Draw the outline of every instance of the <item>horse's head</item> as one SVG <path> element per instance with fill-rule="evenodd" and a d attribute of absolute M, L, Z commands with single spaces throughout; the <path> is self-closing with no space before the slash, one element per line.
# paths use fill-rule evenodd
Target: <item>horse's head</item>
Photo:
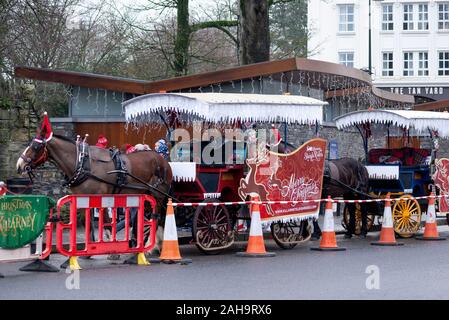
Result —
<path fill-rule="evenodd" d="M 44 121 L 42 127 L 40 131 L 35 138 L 32 139 L 30 143 L 20 156 L 17 162 L 16 167 L 19 174 L 25 173 L 29 173 L 35 168 L 47 161 L 48 157 L 47 142 L 52 138 L 53 134 L 49 120 L 47 115 L 45 112 L 44 117 Z"/>

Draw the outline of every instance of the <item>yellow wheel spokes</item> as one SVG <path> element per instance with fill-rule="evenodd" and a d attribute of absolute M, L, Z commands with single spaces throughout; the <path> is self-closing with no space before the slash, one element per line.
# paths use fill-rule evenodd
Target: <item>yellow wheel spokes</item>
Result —
<path fill-rule="evenodd" d="M 401 198 L 393 207 L 393 212 L 394 228 L 397 233 L 404 237 L 408 237 L 413 235 L 414 233 L 418 231 L 420 224 L 421 210 L 419 204 L 416 199 L 412 199 L 409 195 L 401 197 Z"/>
<path fill-rule="evenodd" d="M 402 219 L 399 219 L 397 224 L 396 225 L 396 229 L 401 229 L 401 227 L 405 224 L 406 220 L 401 218 Z"/>
<path fill-rule="evenodd" d="M 401 214 L 405 211 L 405 207 L 406 205 L 405 201 L 402 201 L 402 200 L 398 202 L 399 212 L 400 210 Z"/>

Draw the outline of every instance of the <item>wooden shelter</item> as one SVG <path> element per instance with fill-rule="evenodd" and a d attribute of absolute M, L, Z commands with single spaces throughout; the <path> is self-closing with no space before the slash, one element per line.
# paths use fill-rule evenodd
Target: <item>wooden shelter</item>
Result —
<path fill-rule="evenodd" d="M 210 72 L 156 81 L 148 81 L 77 72 L 27 67 L 15 67 L 15 75 L 22 78 L 61 83 L 70 87 L 71 97 L 69 104 L 69 117 L 53 119 L 56 123 L 73 123 L 75 133 L 81 134 L 88 133 L 94 137 L 101 133 L 106 135 L 111 143 L 118 146 L 127 143 L 136 144 L 144 141 L 151 145 L 159 138 L 165 136 L 165 127 L 150 127 L 145 130 L 136 131 L 125 127 L 125 121 L 121 103 L 141 94 L 164 92 L 199 92 L 303 95 L 329 102 L 325 114 L 325 121 L 332 121 L 335 117 L 347 112 L 372 107 L 376 108 L 413 109 L 414 101 L 413 96 L 395 94 L 374 87 L 370 77 L 366 72 L 338 64 L 303 58 L 291 58 L 283 60 L 271 61 Z"/>

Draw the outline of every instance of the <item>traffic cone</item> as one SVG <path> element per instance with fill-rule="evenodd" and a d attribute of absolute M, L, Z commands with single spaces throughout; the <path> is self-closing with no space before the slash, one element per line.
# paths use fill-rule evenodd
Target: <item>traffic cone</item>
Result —
<path fill-rule="evenodd" d="M 165 222 L 163 240 L 161 254 L 159 260 L 166 263 L 189 263 L 192 261 L 189 259 L 182 259 L 180 254 L 178 241 L 176 224 L 175 220 L 174 211 L 171 198 L 168 201 Z"/>
<path fill-rule="evenodd" d="M 347 248 L 338 247 L 336 241 L 336 234 L 334 228 L 334 220 L 333 215 L 332 202 L 330 196 L 329 196 L 326 204 L 324 220 L 324 224 L 322 232 L 322 237 L 320 242 L 320 246 L 318 247 L 311 248 L 311 250 L 320 251 L 343 251 Z"/>
<path fill-rule="evenodd" d="M 376 242 L 372 242 L 371 245 L 384 246 L 400 246 L 404 244 L 396 242 L 395 235 L 393 227 L 393 221 L 391 207 L 391 203 L 389 194 L 387 194 L 382 223 L 382 226 L 380 236 L 380 240 Z"/>
<path fill-rule="evenodd" d="M 274 257 L 276 254 L 273 252 L 267 252 L 265 248 L 261 222 L 259 204 L 257 203 L 251 203 L 250 211 L 251 217 L 250 231 L 247 248 L 246 252 L 239 252 L 235 255 L 242 257 Z M 259 201 L 259 198 L 253 198 L 253 201 Z"/>
<path fill-rule="evenodd" d="M 432 192 L 430 195 L 429 201 L 426 218 L 425 229 L 424 234 L 416 237 L 414 237 L 418 240 L 431 240 L 435 241 L 442 240 L 446 240 L 446 238 L 442 237 L 440 237 L 438 233 L 436 221 L 435 206 L 435 200 L 434 195 Z"/>

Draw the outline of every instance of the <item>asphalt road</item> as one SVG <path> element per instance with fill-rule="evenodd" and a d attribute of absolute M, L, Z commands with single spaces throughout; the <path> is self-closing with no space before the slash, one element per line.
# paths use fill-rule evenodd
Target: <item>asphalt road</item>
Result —
<path fill-rule="evenodd" d="M 122 264 L 123 259 L 112 264 L 103 256 L 88 260 L 79 260 L 83 268 L 79 275 L 79 289 L 67 289 L 66 283 L 73 283 L 74 277 L 62 270 L 58 273 L 30 273 L 17 271 L 25 262 L 0 264 L 0 272 L 6 277 L 0 279 L 0 299 L 183 299 L 253 299 L 286 300 L 309 299 L 449 299 L 449 240 L 437 242 L 425 242 L 412 239 L 400 240 L 406 244 L 402 247 L 371 247 L 370 242 L 378 239 L 379 233 L 374 233 L 365 239 L 354 238 L 346 241 L 341 235 L 337 237 L 339 245 L 348 248 L 342 252 L 322 252 L 310 251 L 310 247 L 317 246 L 319 242 L 313 241 L 290 250 L 281 250 L 271 241 L 266 241 L 267 249 L 276 252 L 278 256 L 271 258 L 242 258 L 235 256 L 235 252 L 245 249 L 246 245 L 243 241 L 237 244 L 225 253 L 217 256 L 205 256 L 199 253 L 195 247 L 189 245 L 180 247 L 183 257 L 193 259 L 193 264 L 186 265 L 153 264 L 147 267 L 131 266 Z M 66 259 L 62 256 L 52 255 L 50 262 L 57 267 Z M 439 226 L 440 234 L 449 238 L 449 227 Z M 367 282 L 373 289 L 367 289 Z"/>

